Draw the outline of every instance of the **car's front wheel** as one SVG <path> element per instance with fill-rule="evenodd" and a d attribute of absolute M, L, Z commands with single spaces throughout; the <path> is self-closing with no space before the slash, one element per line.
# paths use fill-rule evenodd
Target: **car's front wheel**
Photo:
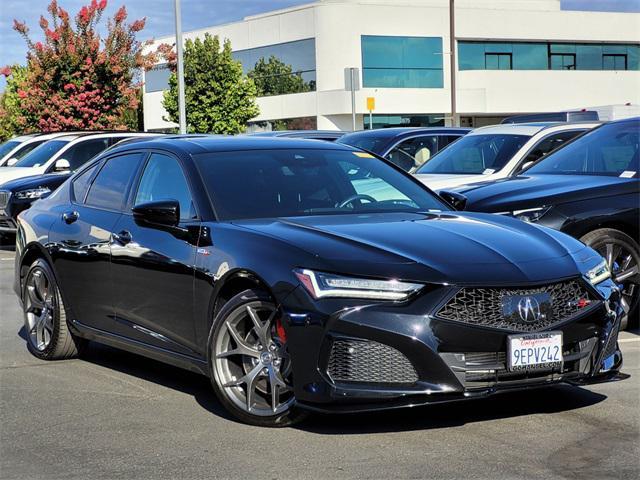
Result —
<path fill-rule="evenodd" d="M 621 231 L 608 228 L 604 228 L 590 232 L 582 237 L 581 241 L 591 247 L 603 256 L 611 269 L 613 280 L 622 286 L 622 304 L 626 314 L 621 325 L 622 329 L 637 326 L 640 313 L 640 248 L 635 240 Z"/>
<path fill-rule="evenodd" d="M 214 320 L 209 340 L 211 377 L 214 389 L 219 400 L 235 417 L 248 424 L 263 426 L 279 427 L 288 426 L 301 420 L 306 415 L 296 408 L 291 381 L 292 368 L 286 342 L 286 334 L 281 324 L 280 311 L 270 298 L 262 292 L 254 290 L 246 290 L 233 297 L 219 311 Z"/>
<path fill-rule="evenodd" d="M 23 308 L 25 331 L 28 348 L 33 355 L 44 360 L 55 360 L 71 358 L 77 355 L 87 341 L 76 336 L 68 329 L 66 311 L 53 273 L 49 265 L 41 259 L 37 259 L 30 267 L 25 278 L 23 293 Z"/>

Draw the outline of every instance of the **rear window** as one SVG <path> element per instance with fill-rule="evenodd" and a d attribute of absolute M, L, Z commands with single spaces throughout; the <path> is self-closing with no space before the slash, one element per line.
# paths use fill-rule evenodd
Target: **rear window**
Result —
<path fill-rule="evenodd" d="M 44 165 L 49 160 L 65 146 L 70 142 L 63 140 L 51 140 L 42 144 L 26 155 L 15 164 L 12 166 L 17 167 L 38 167 Z"/>

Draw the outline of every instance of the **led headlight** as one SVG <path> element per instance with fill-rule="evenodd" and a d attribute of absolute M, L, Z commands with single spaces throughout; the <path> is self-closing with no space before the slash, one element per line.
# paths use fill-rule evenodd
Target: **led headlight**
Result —
<path fill-rule="evenodd" d="M 37 199 L 49 194 L 52 191 L 46 187 L 40 187 L 38 188 L 19 191 L 14 194 L 16 199 Z"/>
<path fill-rule="evenodd" d="M 516 210 L 512 212 L 512 215 L 517 218 L 526 222 L 532 223 L 537 221 L 548 212 L 551 207 L 549 206 L 540 207 L 520 210 Z"/>
<path fill-rule="evenodd" d="M 594 286 L 610 278 L 611 278 L 611 272 L 609 266 L 605 260 L 603 259 L 596 267 L 592 268 L 586 272 L 586 276 L 590 283 Z"/>
<path fill-rule="evenodd" d="M 299 280 L 314 298 L 357 298 L 387 300 L 403 300 L 423 287 L 423 284 L 404 282 L 393 280 L 382 280 L 358 278 L 313 271 L 306 269 L 294 270 Z"/>

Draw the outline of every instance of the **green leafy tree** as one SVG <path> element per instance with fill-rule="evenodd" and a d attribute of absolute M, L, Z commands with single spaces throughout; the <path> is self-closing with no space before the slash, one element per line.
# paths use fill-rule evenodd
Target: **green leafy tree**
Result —
<path fill-rule="evenodd" d="M 312 90 L 312 84 L 304 81 L 301 72 L 294 72 L 291 65 L 286 64 L 272 54 L 267 61 L 263 57 L 256 63 L 254 68 L 247 75 L 254 80 L 257 88 L 258 96 L 280 95 L 284 94 L 306 92 Z"/>
<path fill-rule="evenodd" d="M 188 132 L 195 133 L 237 134 L 244 131 L 249 120 L 260 113 L 255 101 L 256 87 L 253 81 L 244 75 L 241 64 L 232 57 L 231 43 L 227 40 L 221 47 L 218 37 L 205 34 L 204 39 L 189 40 L 185 41 L 184 56 L 185 98 Z M 169 89 L 164 93 L 163 105 L 169 115 L 169 120 L 177 123 L 179 119 L 177 77 L 174 71 L 169 78 Z"/>
<path fill-rule="evenodd" d="M 18 65 L 14 65 L 0 69 L 0 74 L 6 77 L 5 91 L 0 94 L 0 141 L 3 141 L 22 132 L 23 126 L 20 121 L 22 113 L 21 102 L 18 91 L 22 82 L 24 82 L 27 76 L 27 67 Z"/>

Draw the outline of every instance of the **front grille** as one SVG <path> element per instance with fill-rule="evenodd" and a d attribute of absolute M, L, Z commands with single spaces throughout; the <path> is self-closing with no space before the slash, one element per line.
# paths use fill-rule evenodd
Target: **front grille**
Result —
<path fill-rule="evenodd" d="M 10 193 L 11 192 L 5 191 L 0 191 L 0 209 L 5 209 L 9 201 Z"/>
<path fill-rule="evenodd" d="M 607 359 L 616 352 L 617 346 L 618 330 L 614 329 L 611 333 L 608 340 L 602 359 Z"/>
<path fill-rule="evenodd" d="M 346 382 L 392 384 L 414 384 L 418 379 L 416 372 L 410 361 L 399 351 L 389 346 L 377 342 L 346 339 L 340 339 L 333 342 L 330 353 L 327 371 L 333 382 Z"/>
<path fill-rule="evenodd" d="M 535 288 L 524 289 L 512 288 L 462 288 L 437 312 L 436 316 L 443 319 L 452 320 L 474 325 L 503 329 L 514 331 L 528 332 L 546 329 L 573 316 L 586 310 L 585 306 L 578 303 L 582 300 L 586 300 L 589 306 L 593 306 L 596 300 L 581 282 L 573 280 Z M 523 296 L 536 294 L 549 294 L 551 299 L 551 314 L 531 323 L 520 322 L 512 317 L 505 316 L 503 309 L 503 297 L 510 296 Z"/>

